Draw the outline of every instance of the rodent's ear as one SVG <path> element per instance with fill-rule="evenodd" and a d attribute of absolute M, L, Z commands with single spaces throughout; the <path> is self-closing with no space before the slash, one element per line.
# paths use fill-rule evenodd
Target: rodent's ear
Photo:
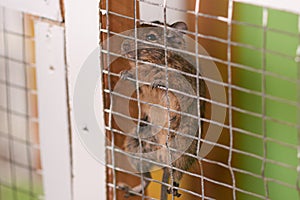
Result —
<path fill-rule="evenodd" d="M 179 21 L 180 22 L 176 22 L 171 25 L 172 28 L 175 28 L 179 30 L 188 30 L 187 24 L 185 22 Z"/>
<path fill-rule="evenodd" d="M 138 26 L 140 27 L 157 27 L 155 25 L 150 25 L 146 23 L 143 23 Z M 152 24 L 164 25 L 163 24 L 163 23 L 157 20 L 155 21 L 151 21 Z"/>
<path fill-rule="evenodd" d="M 160 24 L 158 25 L 163 25 L 163 23 L 157 20 L 155 21 L 151 21 L 151 23 Z"/>

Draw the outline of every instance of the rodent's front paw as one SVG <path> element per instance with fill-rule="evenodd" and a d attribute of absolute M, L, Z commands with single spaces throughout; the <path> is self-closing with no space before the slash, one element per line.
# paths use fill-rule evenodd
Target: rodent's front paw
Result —
<path fill-rule="evenodd" d="M 118 188 L 124 191 L 125 192 L 124 197 L 127 198 L 131 196 L 133 196 L 133 194 L 129 191 L 132 191 L 132 188 L 128 185 L 124 183 L 118 183 Z"/>
<path fill-rule="evenodd" d="M 121 74 L 120 78 L 124 80 L 128 80 L 129 78 L 134 79 L 134 75 L 131 73 L 129 72 L 131 71 L 125 70 L 123 71 L 121 71 L 120 75 Z"/>
<path fill-rule="evenodd" d="M 165 82 L 167 81 L 160 79 L 156 79 L 158 80 L 154 80 L 151 84 L 152 89 L 157 88 L 166 88 L 166 83 Z"/>

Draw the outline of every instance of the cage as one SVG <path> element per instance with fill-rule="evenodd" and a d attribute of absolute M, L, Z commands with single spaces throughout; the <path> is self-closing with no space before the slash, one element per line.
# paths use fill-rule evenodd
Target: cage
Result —
<path fill-rule="evenodd" d="M 0 0 L 0 200 L 53 199 L 73 200 L 92 199 L 174 199 L 178 200 L 215 199 L 299 199 L 300 69 L 300 4 L 293 0 L 282 2 L 270 0 L 193 0 L 187 1 L 171 0 L 103 0 L 97 1 L 63 0 L 31 0 L 24 2 L 17 0 Z"/>
<path fill-rule="evenodd" d="M 101 1 L 100 7 L 101 23 L 100 32 L 102 41 L 111 40 L 101 48 L 103 62 L 104 98 L 105 128 L 108 134 L 107 151 L 108 156 L 107 171 L 108 176 L 107 185 L 108 199 L 120 199 L 129 194 L 127 190 L 146 180 L 151 181 L 148 187 L 139 191 L 132 189 L 136 199 L 161 199 L 160 184 L 178 189 L 182 195 L 169 195 L 169 199 L 280 199 L 284 198 L 298 199 L 298 168 L 299 98 L 299 16 L 296 10 L 288 13 L 282 6 L 248 1 L 191 1 L 187 2 L 173 1 L 108 1 Z M 207 92 L 205 98 L 195 91 L 198 101 L 205 101 L 205 116 L 195 113 L 203 127 L 199 137 L 200 149 L 209 144 L 214 146 L 208 155 L 198 157 L 199 164 L 188 170 L 182 170 L 183 176 L 180 186 L 172 184 L 173 176 L 169 182 L 162 182 L 163 170 L 151 172 L 152 178 L 142 173 L 132 173 L 127 164 L 123 165 L 126 159 L 118 154 L 126 154 L 130 163 L 135 161 L 131 158 L 140 159 L 141 166 L 154 161 L 145 155 L 144 146 L 152 142 L 139 135 L 143 126 L 151 126 L 143 124 L 137 131 L 137 135 L 122 125 L 118 118 L 135 121 L 138 125 L 150 119 L 143 117 L 145 104 L 143 85 L 151 86 L 153 77 L 147 78 L 147 74 L 154 76 L 151 69 L 160 70 L 160 62 L 148 55 L 144 56 L 142 50 L 151 51 L 149 42 L 158 43 L 160 41 L 143 38 L 143 29 L 145 23 L 154 30 L 163 29 L 164 42 L 152 48 L 163 49 L 167 52 L 176 52 L 186 58 L 190 55 L 199 60 L 193 63 L 203 74 L 197 77 L 205 81 Z M 187 46 L 199 43 L 209 54 L 201 50 L 177 47 L 168 44 L 169 31 L 174 30 L 171 24 L 178 21 L 186 22 L 188 29 L 184 31 L 186 40 L 193 39 L 194 43 L 187 42 Z M 167 71 L 164 75 L 170 93 L 176 92 L 171 86 L 182 82 L 172 83 L 173 69 L 172 58 L 166 57 L 161 58 Z M 122 80 L 123 90 L 131 90 L 123 84 L 124 72 L 128 73 L 128 68 L 133 70 L 129 77 L 135 81 L 137 94 L 125 93 L 118 89 L 118 82 Z M 131 56 L 116 50 L 113 37 L 123 37 L 123 42 L 132 37 Z M 140 142 L 140 154 L 130 152 L 126 142 L 131 136 Z M 170 167 L 175 174 L 178 169 L 171 161 L 167 167 L 160 159 L 154 159 L 161 168 Z M 211 67 L 210 60 L 214 63 L 221 76 L 220 80 L 208 72 Z M 156 65 L 144 74 L 143 68 L 146 65 Z M 114 105 L 129 106 L 129 113 Z M 222 98 L 222 90 L 215 89 L 223 86 L 227 99 Z M 165 109 L 171 114 L 172 108 L 165 105 Z M 159 103 L 152 103 L 150 99 L 147 103 L 154 107 Z M 123 32 L 131 28 L 133 33 L 127 34 Z M 138 105 L 127 104 L 129 100 L 134 101 Z M 214 132 L 209 132 L 209 127 L 214 127 Z M 220 117 L 225 110 L 226 114 L 225 118 Z M 168 137 L 171 136 L 169 123 Z M 119 44 L 120 48 L 124 48 L 123 43 Z M 123 187 L 123 182 L 130 186 Z M 185 144 L 179 138 L 179 143 Z M 218 130 L 222 131 L 218 136 Z M 187 114 L 182 111 L 181 115 Z M 214 116 L 214 111 L 218 117 Z"/>

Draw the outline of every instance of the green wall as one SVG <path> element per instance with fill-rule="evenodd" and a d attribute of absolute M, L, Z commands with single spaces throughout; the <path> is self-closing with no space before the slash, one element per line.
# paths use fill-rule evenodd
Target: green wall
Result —
<path fill-rule="evenodd" d="M 296 189 L 290 187 L 296 187 L 298 174 L 296 168 L 299 161 L 297 157 L 298 133 L 297 125 L 299 122 L 299 98 L 299 85 L 297 89 L 297 84 L 299 65 L 295 60 L 297 48 L 299 44 L 298 21 L 298 15 L 275 10 L 268 9 L 268 18 L 267 29 L 263 30 L 263 9 L 260 7 L 238 3 L 234 4 L 234 20 L 241 22 L 233 25 L 233 30 L 232 41 L 248 45 L 250 48 L 246 47 L 232 46 L 232 61 L 241 65 L 243 69 L 233 66 L 232 70 L 233 74 L 233 84 L 239 87 L 248 89 L 251 93 L 233 89 L 233 106 L 251 112 L 247 113 L 233 111 L 233 117 L 234 127 L 245 130 L 249 133 L 234 132 L 234 148 L 241 151 L 251 153 L 251 155 L 246 155 L 242 153 L 234 153 L 234 167 L 244 170 L 253 174 L 237 173 L 235 175 L 237 180 L 236 187 L 264 196 L 268 193 L 271 199 L 298 199 L 298 193 Z M 238 199 L 260 199 L 240 192 L 237 192 Z M 261 160 L 266 154 L 267 162 Z M 262 179 L 263 169 L 266 180 Z M 265 90 L 265 98 L 261 94 Z M 274 100 L 272 97 L 280 98 Z M 264 114 L 266 118 L 260 117 Z"/>

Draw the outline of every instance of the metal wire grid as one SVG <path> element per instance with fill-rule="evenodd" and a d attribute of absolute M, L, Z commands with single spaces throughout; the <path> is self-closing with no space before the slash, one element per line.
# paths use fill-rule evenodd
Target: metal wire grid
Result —
<path fill-rule="evenodd" d="M 35 70 L 33 20 L 30 16 L 20 12 L 0 7 L 0 99 L 0 192 L 0 200 L 11 200 L 42 199 L 43 192 L 42 187 L 42 177 L 40 161 L 39 157 L 40 153 L 38 134 L 37 97 L 35 77 Z"/>
<path fill-rule="evenodd" d="M 136 8 L 137 2 L 141 2 L 156 6 L 163 7 L 166 21 L 166 9 L 174 10 L 185 13 L 195 15 L 196 21 L 201 17 L 208 18 L 225 23 L 228 27 L 227 38 L 221 38 L 216 36 L 201 34 L 197 32 L 186 31 L 187 34 L 195 36 L 202 39 L 211 40 L 227 45 L 227 59 L 202 55 L 184 51 L 184 50 L 168 48 L 169 49 L 188 54 L 204 59 L 210 60 L 227 66 L 228 79 L 223 82 L 219 82 L 206 77 L 201 77 L 206 81 L 224 86 L 228 92 L 228 105 L 208 99 L 202 99 L 198 96 L 194 96 L 194 98 L 203 100 L 209 103 L 224 107 L 228 109 L 228 123 L 222 124 L 209 119 L 198 117 L 201 121 L 214 124 L 229 130 L 229 134 L 230 140 L 228 144 L 214 144 L 215 146 L 227 150 L 229 154 L 227 162 L 222 162 L 205 158 L 201 158 L 202 161 L 226 168 L 230 171 L 232 183 L 230 184 L 212 179 L 201 174 L 197 174 L 185 171 L 186 174 L 199 178 L 202 184 L 201 194 L 179 188 L 183 191 L 204 199 L 214 199 L 205 195 L 205 186 L 204 181 L 223 186 L 232 190 L 232 199 L 237 199 L 237 193 L 242 193 L 258 199 L 269 199 L 269 183 L 275 183 L 299 191 L 299 183 L 289 184 L 291 183 L 274 178 L 267 177 L 266 170 L 267 162 L 283 168 L 288 171 L 299 172 L 299 165 L 295 165 L 281 161 L 268 158 L 268 142 L 271 142 L 294 151 L 298 151 L 299 145 L 290 143 L 273 138 L 267 137 L 266 125 L 267 121 L 282 125 L 296 129 L 299 135 L 299 121 L 293 122 L 272 117 L 267 115 L 266 110 L 266 101 L 270 100 L 294 107 L 299 115 L 299 88 L 300 78 L 299 55 L 290 55 L 277 50 L 267 48 L 267 32 L 271 32 L 281 34 L 288 37 L 299 38 L 299 32 L 296 34 L 285 30 L 273 28 L 268 26 L 268 19 L 269 13 L 267 8 L 262 8 L 262 25 L 253 24 L 248 22 L 238 20 L 234 18 L 234 8 L 236 4 L 233 0 L 228 0 L 228 9 L 227 15 L 221 16 L 215 16 L 208 14 L 199 12 L 200 1 L 195 1 L 195 10 L 185 10 L 168 6 L 165 0 L 163 4 L 158 4 L 145 0 L 135 0 L 135 15 L 132 17 L 109 10 L 109 1 L 107 0 L 105 8 L 99 10 L 106 15 L 106 27 L 99 32 L 107 34 L 107 37 L 120 34 L 110 30 L 109 22 L 110 24 L 109 16 L 116 16 L 134 21 L 135 29 L 138 22 L 143 23 L 149 23 L 136 18 Z M 115 166 L 114 152 L 122 153 L 130 157 L 131 155 L 115 147 L 115 135 L 119 134 L 127 136 L 127 134 L 112 127 L 112 115 L 122 115 L 113 111 L 111 106 L 103 111 L 109 116 L 105 129 L 111 133 L 111 143 L 107 145 L 107 149 L 112 159 L 111 163 L 107 163 L 107 167 L 112 170 L 110 175 L 114 180 L 108 183 L 108 188 L 112 189 L 113 193 L 113 199 L 117 199 L 117 171 L 123 172 L 142 179 L 142 176 Z M 267 71 L 266 65 L 266 59 L 268 53 L 286 59 L 293 61 L 298 57 L 298 76 L 293 79 L 283 74 L 285 73 Z M 298 99 L 296 101 L 266 93 L 266 76 L 289 82 L 297 86 Z M 261 47 L 233 40 L 233 33 L 232 31 L 234 26 L 246 26 L 263 30 L 263 46 Z M 261 75 L 261 90 L 256 90 L 238 85 L 232 81 L 232 69 L 239 69 L 255 73 Z M 239 47 L 255 51 L 261 54 L 262 58 L 262 67 L 261 69 L 235 61 L 232 56 L 232 48 Z M 233 101 L 233 91 L 237 91 L 262 97 L 261 113 L 251 111 L 239 106 L 235 105 Z M 263 154 L 261 155 L 239 149 L 235 147 L 234 133 L 236 133 L 255 138 L 263 142 Z M 235 126 L 233 114 L 237 112 L 262 119 L 262 133 L 260 133 Z M 262 179 L 264 184 L 264 194 L 258 193 L 248 188 L 242 188 L 237 185 L 236 173 L 248 175 L 255 178 Z M 233 162 L 233 154 L 239 154 L 262 161 L 260 175 L 249 170 L 241 168 L 238 164 Z M 102 70 L 103 74 L 107 76 L 108 80 L 108 86 L 102 91 L 110 96 L 110 105 L 112 105 L 112 95 L 115 95 L 142 103 L 139 99 L 129 98 L 115 92 L 111 85 L 111 77 L 119 77 L 120 74 L 112 72 L 108 63 L 103 63 L 108 67 Z M 106 57 L 106 61 L 110 60 L 110 56 L 124 57 L 122 55 L 112 52 L 108 49 L 101 49 L 102 56 Z M 145 199 L 155 199 L 145 195 L 144 190 L 141 194 L 135 194 Z M 140 124 L 140 118 L 136 119 L 129 116 L 121 116 L 128 119 L 135 120 Z M 165 184 L 151 178 L 150 181 Z M 198 26 L 196 22 L 194 30 L 198 30 Z M 135 62 L 143 63 L 143 61 L 139 61 L 135 60 Z M 141 83 L 140 79 L 135 82 Z M 189 115 L 186 113 L 180 113 L 184 115 Z M 210 142 L 199 139 L 203 142 Z M 155 164 L 161 165 L 159 162 Z M 153 65 L 157 67 L 162 66 Z M 107 46 L 110 46 L 108 42 Z M 154 162 L 149 160 L 148 162 Z"/>

